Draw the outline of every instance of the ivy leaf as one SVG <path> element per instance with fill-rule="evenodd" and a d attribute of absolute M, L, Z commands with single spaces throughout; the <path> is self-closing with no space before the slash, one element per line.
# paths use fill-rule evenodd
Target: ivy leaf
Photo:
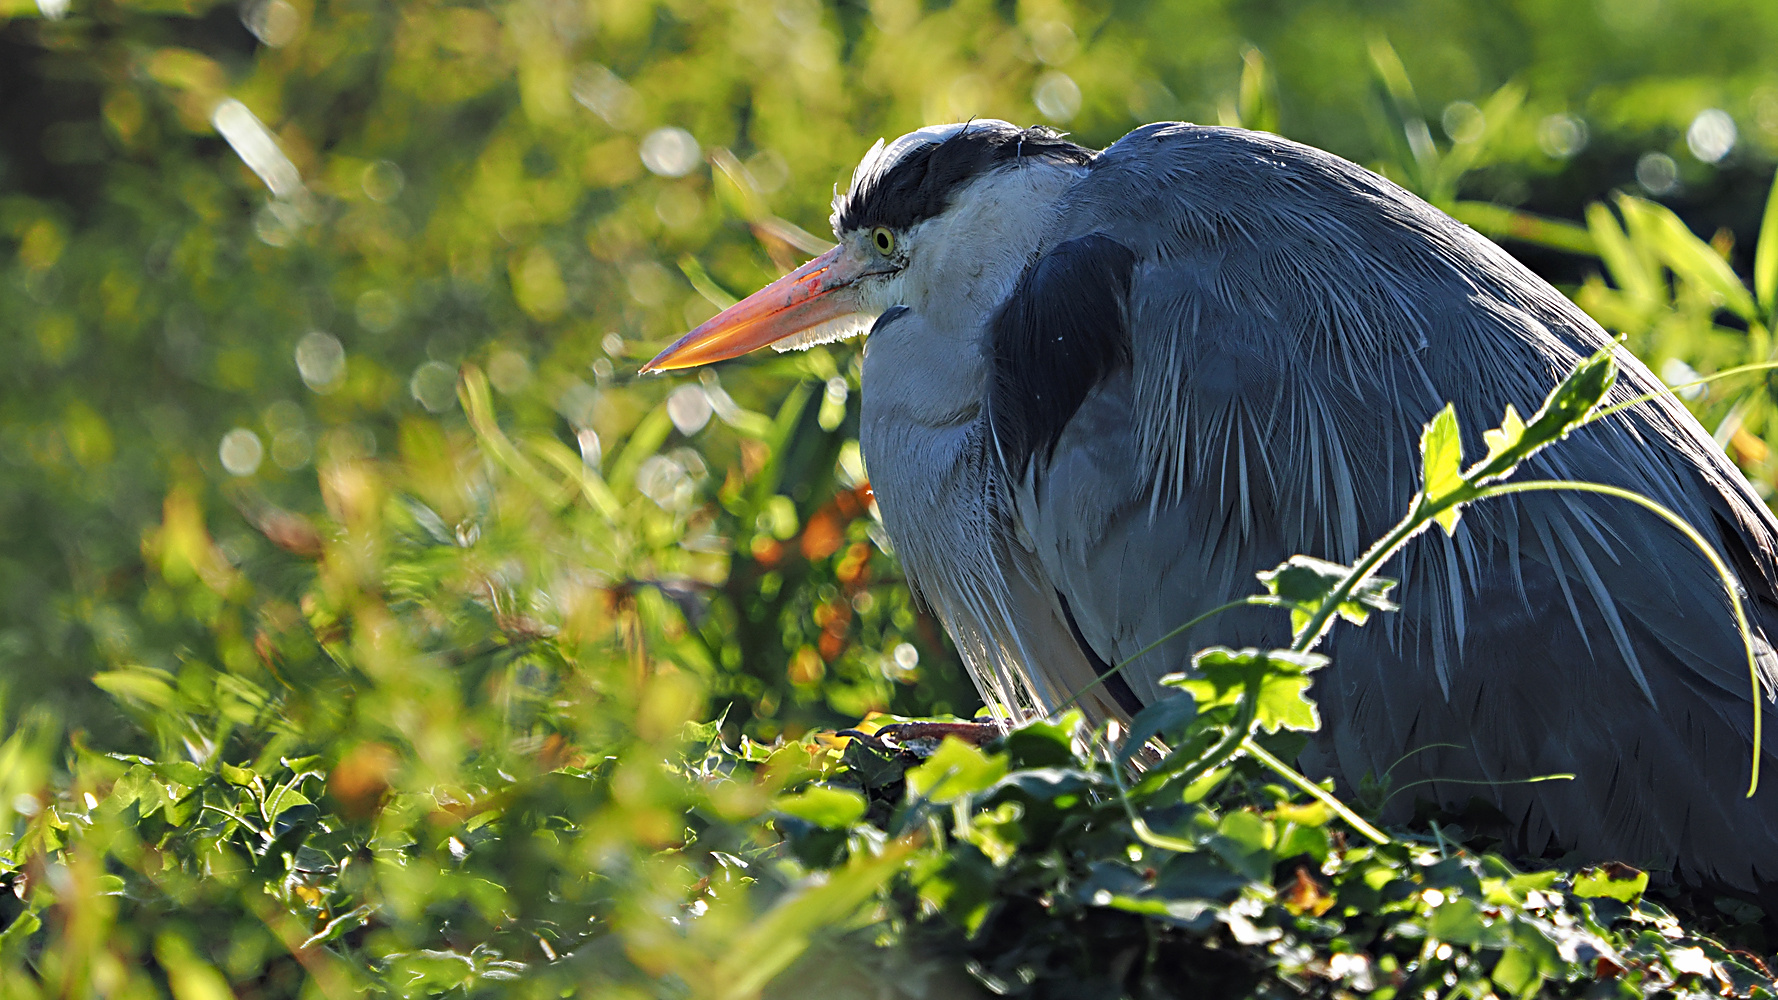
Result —
<path fill-rule="evenodd" d="M 1217 646 L 1200 651 L 1193 660 L 1193 675 L 1175 674 L 1162 678 L 1161 684 L 1182 688 L 1193 696 L 1202 709 L 1235 704 L 1250 687 L 1256 689 L 1255 719 L 1269 733 L 1282 728 L 1309 732 L 1319 729 L 1319 717 L 1314 702 L 1308 698 L 1309 673 L 1329 663 L 1328 657 L 1315 653 L 1249 648 L 1238 650 Z"/>
<path fill-rule="evenodd" d="M 223 761 L 220 765 L 220 771 L 225 781 L 232 785 L 243 787 L 250 786 L 257 775 L 249 768 L 235 766 Z"/>
<path fill-rule="evenodd" d="M 715 719 L 702 723 L 690 721 L 685 722 L 682 728 L 681 739 L 691 747 L 706 749 L 712 748 L 722 740 L 722 728 L 726 722 L 729 709 L 725 707 L 722 713 Z"/>
<path fill-rule="evenodd" d="M 1188 694 L 1183 692 L 1160 699 L 1142 709 L 1132 720 L 1119 755 L 1120 764 L 1136 753 L 1151 739 L 1183 731 L 1196 717 L 1198 713 L 1196 701 Z"/>
<path fill-rule="evenodd" d="M 1424 428 L 1421 440 L 1421 453 L 1426 495 L 1435 500 L 1447 495 L 1462 484 L 1460 432 L 1453 404 L 1447 404 Z"/>
<path fill-rule="evenodd" d="M 1575 876 L 1572 890 L 1574 895 L 1589 898 L 1609 898 L 1632 905 L 1647 888 L 1649 878 L 1648 873 L 1620 863 L 1608 863 L 1580 870 Z"/>
<path fill-rule="evenodd" d="M 1083 722 L 1084 717 L 1078 709 L 1071 709 L 1054 721 L 1041 720 L 1029 723 L 1014 730 L 1005 737 L 1004 746 L 1010 768 L 1014 770 L 1053 767 L 1068 767 L 1076 763 L 1072 748 L 1072 735 Z"/>
<path fill-rule="evenodd" d="M 1539 961 L 1526 950 L 1514 948 L 1505 950 L 1500 960 L 1490 974 L 1490 978 L 1508 993 L 1517 996 L 1530 996 L 1544 979 Z"/>
<path fill-rule="evenodd" d="M 851 826 L 865 815 L 867 804 L 862 794 L 854 790 L 815 785 L 798 794 L 781 796 L 773 801 L 773 808 L 778 811 L 827 829 L 843 829 Z"/>
<path fill-rule="evenodd" d="M 204 784 L 207 778 L 207 774 L 195 765 L 187 761 L 171 760 L 154 763 L 150 768 L 162 779 L 191 788 L 196 788 Z"/>
<path fill-rule="evenodd" d="M 1352 571 L 1350 567 L 1302 555 L 1295 555 L 1272 570 L 1260 572 L 1257 576 L 1270 592 L 1291 605 L 1292 633 L 1299 631 L 1320 605 Z M 1356 625 L 1365 624 L 1371 611 L 1395 611 L 1399 607 L 1386 596 L 1397 582 L 1391 579 L 1373 575 L 1358 586 L 1337 610 L 1340 617 Z"/>
<path fill-rule="evenodd" d="M 1427 924 L 1428 935 L 1453 944 L 1501 947 L 1506 943 L 1503 931 L 1491 925 L 1476 902 L 1460 896 L 1448 900 L 1434 909 Z"/>
<path fill-rule="evenodd" d="M 990 756 L 955 737 L 946 737 L 934 754 L 920 765 L 907 772 L 906 779 L 910 794 L 941 804 L 989 788 L 1008 773 L 1005 755 Z"/>

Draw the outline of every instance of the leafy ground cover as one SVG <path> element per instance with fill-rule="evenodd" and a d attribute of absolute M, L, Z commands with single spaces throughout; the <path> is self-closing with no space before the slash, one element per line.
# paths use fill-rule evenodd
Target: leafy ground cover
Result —
<path fill-rule="evenodd" d="M 260 524 L 317 572 L 295 607 L 268 600 L 250 640 L 220 611 L 216 639 L 251 650 L 238 666 L 114 670 L 96 678 L 159 744 L 152 756 L 96 750 L 79 734 L 64 745 L 41 712 L 0 747 L 14 834 L 0 855 L 0 986 L 8 996 L 256 996 L 1290 996 L 1769 995 L 1776 986 L 1757 953 L 1758 912 L 1726 937 L 1704 935 L 1648 896 L 1648 874 L 1624 868 L 1522 870 L 1433 821 L 1426 834 L 1384 834 L 1285 764 L 1319 723 L 1308 685 L 1325 660 L 1309 650 L 1332 620 L 1390 613 L 1387 582 L 1373 575 L 1388 553 L 1510 475 L 1518 461 L 1586 419 L 1613 382 L 1609 356 L 1585 363 L 1528 422 L 1510 412 L 1481 460 L 1463 469 L 1448 415 L 1427 426 L 1425 488 L 1400 528 L 1353 570 L 1298 558 L 1266 577 L 1270 602 L 1299 623 L 1294 650 L 1206 650 L 1173 682 L 1182 693 L 1141 713 L 1128 733 L 1088 732 L 1074 712 L 997 735 L 985 749 L 892 726 L 766 744 L 726 735 L 693 674 L 639 664 L 602 617 L 627 614 L 604 599 L 545 610 L 514 605 L 520 573 L 559 572 L 532 548 L 530 566 L 499 550 L 500 516 L 456 525 L 366 462 L 329 469 L 330 523 L 259 509 Z M 611 486 L 570 462 L 566 481 L 539 468 L 492 424 L 476 421 L 477 480 L 496 510 L 519 515 L 581 495 L 593 510 Z M 157 545 L 164 573 L 193 596 L 248 600 L 202 529 L 171 514 Z M 472 415 L 487 405 L 473 371 L 462 388 Z M 410 462 L 441 461 L 415 440 Z"/>

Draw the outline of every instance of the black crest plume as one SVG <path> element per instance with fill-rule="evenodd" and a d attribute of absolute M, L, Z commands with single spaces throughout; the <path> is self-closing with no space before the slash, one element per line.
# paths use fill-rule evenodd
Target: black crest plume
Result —
<path fill-rule="evenodd" d="M 877 226 L 900 230 L 945 212 L 955 192 L 973 179 L 1001 165 L 1028 158 L 1086 165 L 1098 154 L 1065 138 L 1063 134 L 1045 127 L 1018 128 L 999 122 L 972 122 L 945 139 L 919 145 L 900 155 L 897 161 L 863 179 L 857 187 L 835 200 L 834 222 L 836 233 Z"/>

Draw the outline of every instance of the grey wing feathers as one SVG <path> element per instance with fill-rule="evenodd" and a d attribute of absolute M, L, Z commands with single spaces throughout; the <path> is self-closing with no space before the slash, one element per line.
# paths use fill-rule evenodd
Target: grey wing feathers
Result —
<path fill-rule="evenodd" d="M 1127 247 L 1134 260 L 1124 317 L 1130 362 L 1099 380 L 1016 498 L 1018 526 L 1099 658 L 1114 663 L 1195 614 L 1257 589 L 1253 574 L 1297 552 L 1348 562 L 1400 517 L 1416 487 L 1420 427 L 1447 401 L 1455 403 L 1471 459 L 1509 402 L 1527 414 L 1574 363 L 1610 340 L 1587 316 L 1489 242 L 1382 179 L 1327 154 L 1265 135 L 1187 126 L 1148 126 L 1105 151 L 1071 194 L 1057 239 L 1093 236 Z M 1321 763 L 1351 781 L 1390 770 L 1396 786 L 1428 781 L 1395 801 L 1404 808 L 1418 795 L 1456 804 L 1477 796 L 1505 811 L 1527 851 L 1584 843 L 1627 861 L 1686 868 L 1691 877 L 1743 885 L 1778 877 L 1778 738 L 1767 738 L 1768 787 L 1745 800 L 1753 706 L 1740 639 L 1710 565 L 1671 527 L 1625 502 L 1577 493 L 1541 493 L 1488 502 L 1467 512 L 1454 538 L 1425 534 L 1385 572 L 1400 578 L 1404 612 L 1332 636 L 1333 666 L 1316 685 L 1327 726 L 1316 748 Z M 1732 561 L 1760 634 L 1762 681 L 1771 688 L 1778 662 L 1763 636 L 1778 626 L 1778 525 L 1678 401 L 1666 395 L 1582 430 L 1534 459 L 1516 478 L 1584 479 L 1635 489 L 1679 513 Z M 1253 608 L 1215 619 L 1130 668 L 1129 685 L 1143 701 L 1161 696 L 1155 680 L 1204 644 L 1286 643 L 1283 616 Z M 1623 352 L 1617 401 L 1662 388 L 1644 367 Z M 1512 783 L 1561 771 L 1578 775 L 1571 782 Z"/>

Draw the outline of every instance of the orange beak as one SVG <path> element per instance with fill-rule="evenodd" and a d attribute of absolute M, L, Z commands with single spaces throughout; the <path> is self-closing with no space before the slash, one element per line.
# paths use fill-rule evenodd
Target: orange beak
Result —
<path fill-rule="evenodd" d="M 860 312 L 853 284 L 865 270 L 847 262 L 842 243 L 725 310 L 680 338 L 641 369 L 643 373 L 681 369 L 733 358 L 803 332 L 822 323 Z"/>

